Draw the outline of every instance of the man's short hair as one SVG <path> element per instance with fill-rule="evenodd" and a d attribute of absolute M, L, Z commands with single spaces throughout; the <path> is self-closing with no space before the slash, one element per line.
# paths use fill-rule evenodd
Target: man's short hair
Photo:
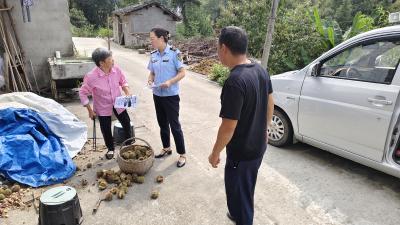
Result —
<path fill-rule="evenodd" d="M 248 41 L 248 39 L 246 31 L 238 27 L 234 26 L 227 26 L 229 27 L 224 27 L 221 31 L 219 38 L 219 45 L 223 44 L 231 51 L 233 55 L 242 55 L 247 53 Z"/>
<path fill-rule="evenodd" d="M 98 67 L 100 66 L 100 62 L 104 62 L 108 57 L 112 56 L 112 52 L 104 48 L 97 48 L 97 50 L 96 48 L 92 54 L 92 59 Z"/>

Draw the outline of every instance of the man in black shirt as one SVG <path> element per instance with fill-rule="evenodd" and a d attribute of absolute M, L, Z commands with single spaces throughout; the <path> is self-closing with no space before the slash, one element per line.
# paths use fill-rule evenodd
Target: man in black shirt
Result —
<path fill-rule="evenodd" d="M 222 29 L 219 39 L 218 50 L 218 54 L 221 62 L 231 70 L 230 74 L 223 87 L 221 95 L 221 108 L 220 115 L 222 122 L 219 128 L 217 139 L 212 152 L 209 157 L 210 164 L 216 169 L 220 161 L 220 153 L 226 146 L 227 156 L 225 168 L 225 185 L 228 209 L 229 211 L 227 215 L 231 220 L 235 221 L 237 225 L 249 225 L 253 224 L 254 207 L 254 193 L 258 171 L 267 146 L 267 126 L 271 122 L 274 106 L 272 95 L 272 86 L 267 71 L 258 64 L 249 60 L 246 55 L 248 41 L 246 32 L 240 28 L 231 26 Z"/>

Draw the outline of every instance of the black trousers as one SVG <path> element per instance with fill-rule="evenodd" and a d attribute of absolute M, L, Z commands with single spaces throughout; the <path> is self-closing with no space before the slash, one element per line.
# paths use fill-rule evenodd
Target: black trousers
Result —
<path fill-rule="evenodd" d="M 114 142 L 112 134 L 111 125 L 111 116 L 98 116 L 100 124 L 101 131 L 106 145 L 108 150 L 114 150 Z M 121 124 L 123 128 L 125 136 L 125 140 L 132 137 L 132 135 L 130 127 L 130 119 L 128 114 L 126 110 L 118 114 L 114 107 L 113 112 Z"/>
<path fill-rule="evenodd" d="M 227 204 L 229 212 L 235 220 L 237 225 L 253 225 L 254 209 L 254 192 L 256 184 L 258 171 L 260 166 L 262 162 L 262 157 L 254 160 L 246 161 L 235 161 L 227 158 L 226 162 L 225 171 L 225 185 L 227 200 Z"/>
<path fill-rule="evenodd" d="M 170 128 L 174 139 L 175 143 L 178 154 L 185 154 L 185 149 L 184 138 L 183 134 L 179 120 L 179 105 L 180 99 L 179 95 L 164 97 L 153 95 L 153 99 L 155 104 L 155 108 L 157 116 L 157 120 L 160 128 L 160 134 L 162 142 L 164 148 L 170 147 Z"/>

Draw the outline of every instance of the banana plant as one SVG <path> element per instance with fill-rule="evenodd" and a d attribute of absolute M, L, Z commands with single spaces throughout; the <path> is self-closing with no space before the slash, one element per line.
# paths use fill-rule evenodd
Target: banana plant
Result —
<path fill-rule="evenodd" d="M 328 49 L 332 48 L 336 45 L 341 42 L 342 38 L 342 32 L 339 26 L 336 21 L 326 21 L 321 19 L 318 9 L 314 7 L 313 6 L 312 15 L 312 17 L 310 12 L 309 16 L 314 23 L 315 25 L 316 30 L 322 38 L 322 42 L 325 48 Z"/>
<path fill-rule="evenodd" d="M 352 27 L 348 30 L 347 30 L 343 36 L 344 40 L 346 40 L 359 34 L 373 29 L 375 28 L 374 25 L 374 20 L 372 17 L 365 15 L 360 12 L 358 12 L 353 19 Z"/>

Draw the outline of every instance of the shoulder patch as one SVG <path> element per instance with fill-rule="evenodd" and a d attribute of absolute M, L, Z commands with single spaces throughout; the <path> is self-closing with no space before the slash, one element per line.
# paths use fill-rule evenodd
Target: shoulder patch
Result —
<path fill-rule="evenodd" d="M 149 53 L 152 54 L 153 54 L 157 52 L 157 50 L 154 50 Z"/>
<path fill-rule="evenodd" d="M 170 50 L 175 51 L 179 50 L 175 47 L 173 46 L 172 46 L 171 45 Z"/>
<path fill-rule="evenodd" d="M 177 55 L 177 59 L 182 62 L 183 62 L 183 57 L 181 53 L 179 52 Z"/>

